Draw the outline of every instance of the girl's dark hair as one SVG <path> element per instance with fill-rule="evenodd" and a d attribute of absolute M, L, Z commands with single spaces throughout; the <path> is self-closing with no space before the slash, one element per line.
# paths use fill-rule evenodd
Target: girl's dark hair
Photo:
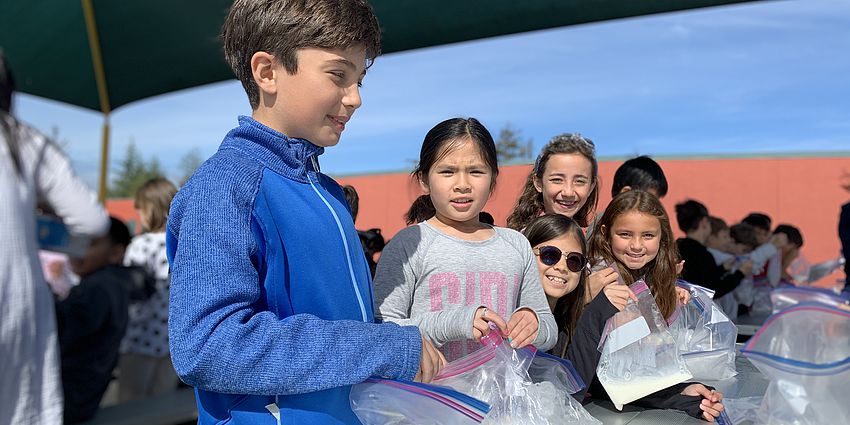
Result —
<path fill-rule="evenodd" d="M 414 179 L 427 184 L 427 176 L 433 165 L 469 140 L 477 145 L 483 158 L 492 172 L 491 190 L 494 185 L 499 171 L 495 143 L 489 131 L 476 118 L 452 118 L 439 123 L 430 130 L 426 135 L 421 148 L 419 160 L 416 167 L 411 174 Z M 405 216 L 406 223 L 410 225 L 424 221 L 434 216 L 436 211 L 429 195 L 422 195 L 415 200 Z"/>
<path fill-rule="evenodd" d="M 566 216 L 558 214 L 549 214 L 534 218 L 522 231 L 523 235 L 528 239 L 531 246 L 533 247 L 567 234 L 572 234 L 580 244 L 582 254 L 587 254 L 587 247 L 583 231 L 575 220 Z M 583 296 L 586 290 L 587 273 L 581 271 L 578 285 L 573 291 L 557 300 L 553 313 L 559 330 L 567 333 L 569 343 L 575 330 L 578 321 L 584 309 Z"/>
<path fill-rule="evenodd" d="M 595 155 L 595 147 L 592 141 L 577 134 L 563 134 L 553 138 L 541 151 L 536 160 L 532 171 L 529 175 L 522 192 L 513 211 L 507 219 L 507 226 L 516 230 L 520 230 L 527 226 L 529 222 L 540 214 L 544 210 L 543 195 L 537 191 L 534 183 L 535 179 L 542 181 L 544 172 L 550 158 L 557 154 L 578 154 L 584 156 L 591 164 L 591 183 L 593 187 L 583 207 L 577 212 L 573 218 L 581 227 L 587 227 L 590 219 L 596 209 L 599 189 L 598 178 L 598 165 Z"/>
<path fill-rule="evenodd" d="M 594 261 L 601 259 L 610 264 L 615 264 L 625 284 L 630 285 L 642 277 L 649 287 L 662 314 L 668 319 L 673 313 L 676 306 L 675 284 L 677 276 L 676 267 L 679 257 L 669 219 L 665 210 L 658 198 L 647 192 L 639 190 L 631 190 L 615 196 L 597 223 L 589 241 L 589 252 L 588 257 Z M 659 250 L 657 256 L 640 270 L 631 270 L 613 255 L 610 240 L 612 227 L 617 218 L 631 211 L 636 211 L 643 214 L 652 216 L 659 220 L 660 232 Z"/>
<path fill-rule="evenodd" d="M 18 175 L 22 176 L 22 170 L 17 135 L 17 121 L 11 116 L 12 97 L 14 90 L 14 80 L 11 71 L 8 66 L 2 49 L 0 49 L 0 135 L 6 141 L 12 161 Z"/>

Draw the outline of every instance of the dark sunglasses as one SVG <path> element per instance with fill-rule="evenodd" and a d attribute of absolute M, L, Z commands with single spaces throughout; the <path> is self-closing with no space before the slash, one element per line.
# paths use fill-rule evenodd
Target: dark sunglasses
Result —
<path fill-rule="evenodd" d="M 568 269 L 572 272 L 580 272 L 587 266 L 587 259 L 583 254 L 576 252 L 563 253 L 560 249 L 554 246 L 541 246 L 533 250 L 534 254 L 540 257 L 542 263 L 548 266 L 552 266 L 558 263 L 563 255 L 566 259 L 566 264 Z"/>

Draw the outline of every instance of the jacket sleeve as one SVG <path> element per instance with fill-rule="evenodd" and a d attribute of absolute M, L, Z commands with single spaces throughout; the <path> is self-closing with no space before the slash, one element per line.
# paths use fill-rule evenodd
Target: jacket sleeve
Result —
<path fill-rule="evenodd" d="M 664 389 L 646 396 L 631 403 L 633 405 L 646 408 L 659 409 L 670 409 L 682 411 L 691 416 L 699 419 L 703 419 L 703 412 L 700 407 L 703 397 L 682 395 L 681 392 L 694 383 L 690 382 L 685 382 Z M 707 386 L 705 386 L 711 390 L 715 388 Z"/>
<path fill-rule="evenodd" d="M 580 316 L 570 342 L 567 348 L 565 357 L 571 362 L 585 384 L 585 388 L 572 395 L 575 399 L 581 401 L 586 394 L 591 383 L 595 377 L 597 368 L 601 355 L 598 347 L 604 327 L 608 319 L 618 312 L 617 308 L 609 301 L 604 292 L 600 292 L 587 306 Z"/>
<path fill-rule="evenodd" d="M 167 249 L 172 272 L 169 323 L 170 350 L 175 370 L 186 383 L 204 390 L 234 394 L 281 395 L 304 393 L 358 383 L 373 375 L 412 380 L 418 369 L 422 339 L 416 328 L 347 320 L 327 321 L 305 313 L 279 318 L 264 306 L 265 291 L 259 280 L 258 268 L 262 263 L 253 231 L 256 225 L 251 216 L 252 204 L 258 189 L 260 171 L 241 166 L 229 172 L 199 172 L 175 197 L 168 220 Z"/>
<path fill-rule="evenodd" d="M 405 326 L 417 326 L 423 334 L 438 348 L 451 341 L 459 341 L 473 338 L 472 322 L 478 305 L 449 308 L 443 310 L 418 314 L 412 318 L 411 308 L 414 301 L 414 293 L 417 283 L 417 275 L 416 244 L 412 241 L 408 242 L 408 233 L 402 231 L 386 246 L 382 253 L 378 263 L 374 280 L 374 285 L 377 319 Z M 412 239 L 419 241 L 418 237 Z"/>

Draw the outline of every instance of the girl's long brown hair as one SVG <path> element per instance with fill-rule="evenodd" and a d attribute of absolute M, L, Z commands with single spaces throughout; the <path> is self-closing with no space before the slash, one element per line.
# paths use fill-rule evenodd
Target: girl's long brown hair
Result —
<path fill-rule="evenodd" d="M 553 138 L 541 151 L 536 160 L 533 170 L 529 175 L 514 209 L 507 219 L 507 227 L 518 231 L 524 228 L 544 210 L 543 196 L 536 188 L 534 184 L 535 177 L 541 181 L 548 162 L 552 155 L 559 154 L 579 154 L 585 157 L 591 164 L 591 183 L 593 187 L 583 207 L 577 212 L 573 218 L 581 227 L 587 227 L 590 220 L 596 209 L 599 189 L 598 178 L 598 165 L 595 155 L 595 147 L 592 141 L 577 134 L 563 134 Z"/>
<path fill-rule="evenodd" d="M 601 259 L 610 264 L 616 264 L 623 281 L 628 285 L 643 278 L 649 287 L 661 312 L 666 319 L 672 315 L 676 306 L 675 284 L 677 276 L 676 267 L 679 257 L 667 214 L 659 199 L 647 192 L 639 190 L 631 190 L 616 196 L 608 206 L 596 225 L 589 241 L 589 258 L 595 261 Z M 617 218 L 631 211 L 635 211 L 658 218 L 660 225 L 660 238 L 658 255 L 640 270 L 631 270 L 615 258 L 611 249 L 610 233 L 614 223 Z"/>
<path fill-rule="evenodd" d="M 521 232 L 529 241 L 532 247 L 567 234 L 572 234 L 579 242 L 582 254 L 587 254 L 587 246 L 582 229 L 573 219 L 559 214 L 550 214 L 534 218 Z M 566 331 L 569 345 L 579 319 L 584 309 L 584 296 L 586 289 L 587 274 L 581 270 L 578 285 L 572 292 L 558 299 L 553 312 L 559 331 Z"/>

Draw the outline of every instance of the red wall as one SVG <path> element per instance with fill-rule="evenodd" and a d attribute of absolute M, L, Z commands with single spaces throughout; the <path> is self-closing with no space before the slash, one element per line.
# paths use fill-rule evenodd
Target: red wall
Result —
<path fill-rule="evenodd" d="M 841 175 L 850 169 L 850 156 L 837 157 L 787 158 L 685 159 L 659 160 L 671 187 L 663 202 L 668 211 L 673 213 L 675 204 L 690 198 L 698 200 L 707 206 L 711 214 L 725 219 L 731 226 L 752 211 L 763 212 L 771 216 L 775 224 L 786 223 L 799 227 L 804 237 L 803 255 L 812 263 L 834 258 L 839 255 L 840 245 L 837 235 L 837 223 L 840 206 L 850 200 L 850 195 L 839 186 Z M 338 179 L 341 184 L 352 184 L 361 198 L 357 227 L 361 229 L 379 227 L 388 239 L 404 226 L 403 216 L 413 199 L 420 194 L 418 186 L 412 183 L 407 173 L 342 177 Z M 497 225 L 504 225 L 530 170 L 530 164 L 501 167 L 496 191 L 485 208 L 495 217 Z M 600 212 L 611 199 L 610 186 L 614 172 L 623 161 L 605 161 L 600 163 L 601 194 L 599 204 Z M 822 282 L 833 283 L 841 274 L 837 273 Z M 671 215 L 671 222 L 675 226 L 675 217 Z"/>

